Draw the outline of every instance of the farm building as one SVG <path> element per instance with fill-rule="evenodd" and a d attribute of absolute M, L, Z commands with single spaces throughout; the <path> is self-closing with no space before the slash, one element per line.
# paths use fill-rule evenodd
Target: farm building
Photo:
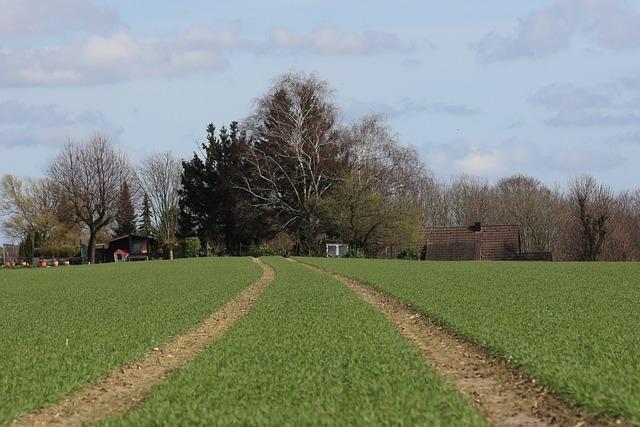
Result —
<path fill-rule="evenodd" d="M 469 226 L 432 227 L 426 230 L 425 243 L 422 252 L 422 259 L 438 261 L 477 260 L 552 260 L 551 253 L 546 252 L 538 253 L 521 253 L 519 225 L 483 225 L 479 223 Z"/>
<path fill-rule="evenodd" d="M 349 250 L 349 245 L 340 243 L 326 243 L 326 257 L 345 257 Z"/>
<path fill-rule="evenodd" d="M 96 262 L 111 262 L 121 260 L 128 261 L 147 260 L 151 257 L 152 251 L 152 246 L 154 239 L 149 237 L 134 235 L 126 235 L 116 237 L 104 243 L 96 245 Z"/>

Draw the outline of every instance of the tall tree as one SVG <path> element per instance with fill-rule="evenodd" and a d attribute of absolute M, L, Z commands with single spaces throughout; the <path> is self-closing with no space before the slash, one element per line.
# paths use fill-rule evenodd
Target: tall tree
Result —
<path fill-rule="evenodd" d="M 128 183 L 123 182 L 118 203 L 118 210 L 115 217 L 116 227 L 114 230 L 115 235 L 119 236 L 124 235 L 132 234 L 137 231 L 135 211 Z"/>
<path fill-rule="evenodd" d="M 593 177 L 588 175 L 576 177 L 569 185 L 569 201 L 573 224 L 573 229 L 568 230 L 573 232 L 573 239 L 578 258 L 587 261 L 596 261 L 600 255 L 610 229 L 613 198 L 611 191 L 607 186 L 597 183 Z"/>
<path fill-rule="evenodd" d="M 151 206 L 153 225 L 160 242 L 169 253 L 169 258 L 173 260 L 173 251 L 177 243 L 179 211 L 179 196 L 181 172 L 181 161 L 169 152 L 155 153 L 143 161 L 138 172 L 138 184 L 148 198 Z"/>
<path fill-rule="evenodd" d="M 78 220 L 85 224 L 89 232 L 89 242 L 88 249 L 90 262 L 95 263 L 95 248 L 98 233 L 113 221 L 118 211 L 120 190 L 123 183 L 131 180 L 132 172 L 125 154 L 117 150 L 108 142 L 107 138 L 101 135 L 96 135 L 85 143 L 78 143 L 68 142 L 50 166 L 48 172 L 49 177 L 55 185 L 58 196 L 66 199 L 74 214 Z"/>
<path fill-rule="evenodd" d="M 207 142 L 202 144 L 200 153 L 195 153 L 191 160 L 183 162 L 183 170 L 181 178 L 180 202 L 181 212 L 180 225 L 182 237 L 197 236 L 218 252 L 233 252 L 239 247 L 256 243 L 267 232 L 266 218 L 250 206 L 247 201 L 248 195 L 238 188 L 237 184 L 244 166 L 243 157 L 246 147 L 244 136 L 239 133 L 237 122 L 232 122 L 228 130 L 224 125 L 216 136 L 216 127 L 210 123 L 207 129 Z"/>
<path fill-rule="evenodd" d="M 448 196 L 451 209 L 450 216 L 450 221 L 452 225 L 469 225 L 475 222 L 490 222 L 494 200 L 491 186 L 487 180 L 482 178 L 469 175 L 460 175 L 451 182 L 448 187 Z"/>
<path fill-rule="evenodd" d="M 617 194 L 612 202 L 611 211 L 611 218 L 608 235 L 603 245 L 600 259 L 612 261 L 623 261 L 640 260 L 640 190 L 635 192 L 626 191 Z"/>
<path fill-rule="evenodd" d="M 418 205 L 416 183 L 426 175 L 426 171 L 415 150 L 400 144 L 380 117 L 372 116 L 363 119 L 345 129 L 342 138 L 348 166 L 329 196 L 324 198 L 322 204 L 327 211 L 322 221 L 334 224 L 336 236 L 354 247 L 362 249 L 370 256 L 376 256 L 379 250 L 388 245 L 401 246 L 415 246 L 423 223 L 423 216 Z"/>
<path fill-rule="evenodd" d="M 141 235 L 148 237 L 153 235 L 153 227 L 151 215 L 151 207 L 149 198 L 146 192 L 143 196 L 142 212 L 141 216 L 140 227 L 139 227 Z"/>
<path fill-rule="evenodd" d="M 523 175 L 514 175 L 499 180 L 494 187 L 495 198 L 491 216 L 493 222 L 501 224 L 516 224 L 520 226 L 521 240 L 521 247 L 524 252 L 535 252 L 552 251 L 556 247 L 560 230 L 565 219 L 563 210 L 561 194 L 545 186 L 542 182 L 535 178 Z"/>
<path fill-rule="evenodd" d="M 264 97 L 258 99 L 254 113 L 247 123 L 250 140 L 246 160 L 249 167 L 245 172 L 241 186 L 251 197 L 254 207 L 273 210 L 278 216 L 282 227 L 297 238 L 299 252 L 310 254 L 316 251 L 318 239 L 322 229 L 319 219 L 320 211 L 319 202 L 330 190 L 341 174 L 343 165 L 336 106 L 332 102 L 331 91 L 325 82 L 312 75 L 289 73 L 280 77 Z"/>
<path fill-rule="evenodd" d="M 5 175 L 0 183 L 0 215 L 3 219 L 1 225 L 3 230 L 6 235 L 16 240 L 23 240 L 31 243 L 31 251 L 32 253 L 36 242 L 46 241 L 58 222 L 55 214 L 58 202 L 53 193 L 51 183 L 45 179 L 28 179 L 24 180 L 11 175 Z"/>

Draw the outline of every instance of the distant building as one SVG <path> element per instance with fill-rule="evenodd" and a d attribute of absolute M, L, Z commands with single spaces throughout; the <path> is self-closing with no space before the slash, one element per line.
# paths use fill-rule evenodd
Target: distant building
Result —
<path fill-rule="evenodd" d="M 345 257 L 349 250 L 349 244 L 333 243 L 326 243 L 326 257 Z"/>
<path fill-rule="evenodd" d="M 133 261 L 150 259 L 152 255 L 152 247 L 154 239 L 149 237 L 134 235 L 126 235 L 116 237 L 104 243 L 96 244 L 96 262 L 99 263 L 113 262 L 117 260 Z"/>
<path fill-rule="evenodd" d="M 425 241 L 422 251 L 422 259 L 437 261 L 490 260 L 498 261 L 505 260 L 553 260 L 550 252 L 534 253 L 521 253 L 519 225 L 481 225 L 481 222 L 470 226 L 431 227 L 426 230 Z"/>

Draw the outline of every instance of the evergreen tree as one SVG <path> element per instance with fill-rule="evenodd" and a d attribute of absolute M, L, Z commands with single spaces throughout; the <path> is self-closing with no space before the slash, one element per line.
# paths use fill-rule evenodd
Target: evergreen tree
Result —
<path fill-rule="evenodd" d="M 151 216 L 151 210 L 149 198 L 147 194 L 144 194 L 143 200 L 142 217 L 141 215 L 140 231 L 141 235 L 148 237 L 153 235 L 153 230 Z"/>
<path fill-rule="evenodd" d="M 264 224 L 263 217 L 246 200 L 246 193 L 238 189 L 236 181 L 243 166 L 242 160 L 245 144 L 243 135 L 239 134 L 237 122 L 232 122 L 228 129 L 222 126 L 217 137 L 215 125 L 211 124 L 207 127 L 207 142 L 202 145 L 202 158 L 196 152 L 191 160 L 183 162 L 182 189 L 180 193 L 180 206 L 181 210 L 180 227 L 182 237 L 197 236 L 206 244 L 213 246 L 219 252 L 233 252 L 244 246 L 248 246 L 259 241 L 268 228 Z"/>
<path fill-rule="evenodd" d="M 116 214 L 115 219 L 117 226 L 114 230 L 115 235 L 126 235 L 135 233 L 137 231 L 135 210 L 132 202 L 128 184 L 124 182 L 121 188 L 118 204 L 118 210 Z"/>

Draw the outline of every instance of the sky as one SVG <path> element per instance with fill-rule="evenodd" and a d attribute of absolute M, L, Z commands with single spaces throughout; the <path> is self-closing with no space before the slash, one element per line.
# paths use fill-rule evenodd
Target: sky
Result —
<path fill-rule="evenodd" d="M 608 0 L 497 1 L 439 0 L 394 1 L 276 0 L 186 0 L 182 1 L 138 0 L 0 0 L 0 175 L 41 176 L 67 140 L 84 141 L 99 131 L 128 153 L 134 163 L 157 151 L 170 150 L 180 157 L 190 157 L 204 139 L 207 123 L 223 124 L 244 118 L 278 75 L 291 70 L 313 73 L 330 83 L 345 123 L 371 113 L 384 115 L 402 143 L 415 145 L 433 174 L 444 179 L 464 172 L 492 179 L 520 172 L 533 175 L 550 185 L 562 185 L 578 174 L 591 174 L 617 191 L 640 186 L 640 1 Z"/>

